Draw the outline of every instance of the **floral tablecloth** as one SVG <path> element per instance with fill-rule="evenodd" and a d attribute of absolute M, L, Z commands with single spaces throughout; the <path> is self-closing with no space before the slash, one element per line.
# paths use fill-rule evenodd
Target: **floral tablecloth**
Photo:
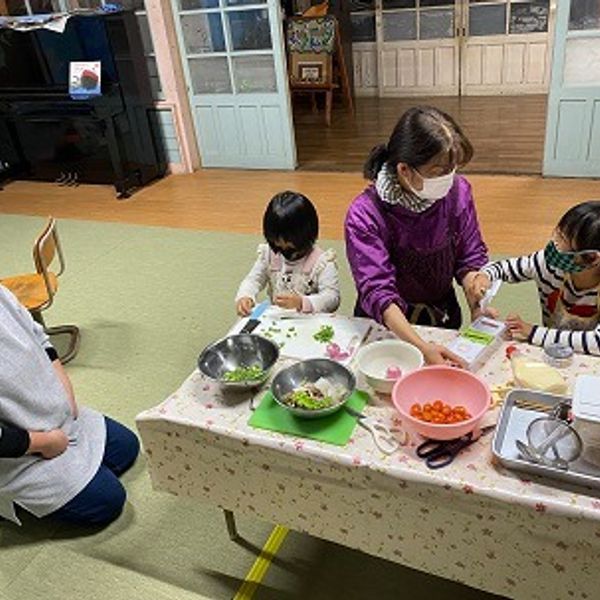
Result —
<path fill-rule="evenodd" d="M 597 598 L 600 590 L 600 493 L 527 477 L 492 463 L 491 436 L 486 436 L 461 453 L 451 466 L 432 472 L 413 454 L 418 438 L 389 457 L 375 447 L 370 433 L 358 426 L 348 444 L 343 448 L 248 427 L 252 402 L 257 403 L 264 394 L 223 394 L 218 387 L 195 370 L 175 393 L 157 406 L 140 414 L 137 419 L 155 489 L 196 497 L 224 508 L 263 518 L 397 562 L 513 598 L 533 599 L 572 598 Z M 502 345 L 479 372 L 492 388 L 509 384 L 513 376 Z M 403 426 L 388 400 L 374 396 L 366 412 L 397 430 Z M 571 386 L 579 373 L 600 373 L 600 359 L 578 356 L 565 374 Z M 424 327 L 421 332 L 426 339 L 447 344 L 456 333 Z M 387 337 L 387 332 L 374 324 L 368 341 Z M 496 421 L 499 408 L 489 411 L 484 425 Z M 540 349 L 524 346 L 521 350 L 541 359 Z"/>

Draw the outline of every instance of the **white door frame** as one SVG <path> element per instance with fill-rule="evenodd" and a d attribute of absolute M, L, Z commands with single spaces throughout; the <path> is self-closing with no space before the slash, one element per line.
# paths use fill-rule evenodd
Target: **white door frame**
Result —
<path fill-rule="evenodd" d="M 226 0 L 218 0 L 218 7 L 206 9 L 180 10 L 179 0 L 171 0 L 179 45 L 196 133 L 202 166 L 211 167 L 262 169 L 295 169 L 297 165 L 296 148 L 283 33 L 282 15 L 279 0 L 257 0 L 251 4 L 227 5 Z M 227 14 L 255 10 L 268 10 L 271 44 L 271 49 L 242 51 L 233 49 Z M 186 49 L 181 18 L 195 14 L 221 14 L 226 50 L 202 54 L 189 54 Z M 244 93 L 238 89 L 233 66 L 235 59 L 245 57 L 273 56 L 276 91 Z M 194 93 L 190 61 L 213 57 L 226 58 L 231 91 L 226 93 Z"/>

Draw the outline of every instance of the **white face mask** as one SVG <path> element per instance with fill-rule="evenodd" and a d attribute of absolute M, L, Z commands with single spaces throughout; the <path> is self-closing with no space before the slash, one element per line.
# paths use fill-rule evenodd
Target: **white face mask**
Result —
<path fill-rule="evenodd" d="M 411 187 L 413 192 L 422 199 L 427 200 L 437 200 L 446 196 L 452 187 L 454 181 L 455 169 L 454 169 L 449 173 L 442 176 L 431 178 L 422 177 L 423 183 L 423 187 L 421 190 L 417 190 Z"/>

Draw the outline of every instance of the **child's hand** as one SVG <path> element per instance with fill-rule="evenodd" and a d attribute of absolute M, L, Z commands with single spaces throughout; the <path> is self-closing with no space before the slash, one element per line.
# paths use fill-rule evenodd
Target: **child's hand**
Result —
<path fill-rule="evenodd" d="M 494 307 L 488 306 L 483 310 L 478 306 L 471 311 L 471 321 L 475 321 L 478 317 L 487 317 L 497 321 L 500 315 L 500 311 Z"/>
<path fill-rule="evenodd" d="M 254 300 L 249 297 L 243 297 L 238 300 L 236 307 L 239 316 L 244 317 L 248 316 L 251 312 L 254 306 Z"/>
<path fill-rule="evenodd" d="M 479 303 L 483 298 L 491 285 L 491 281 L 488 275 L 483 272 L 476 272 L 466 276 L 463 285 L 467 299 L 472 307 L 473 306 Z"/>
<path fill-rule="evenodd" d="M 510 337 L 514 340 L 527 341 L 533 329 L 532 325 L 523 321 L 520 316 L 512 314 L 507 316 L 506 323 Z"/>
<path fill-rule="evenodd" d="M 275 302 L 276 306 L 286 309 L 294 309 L 300 311 L 302 308 L 303 301 L 302 300 L 302 296 L 295 294 L 290 294 L 288 295 L 280 295 L 275 298 Z"/>

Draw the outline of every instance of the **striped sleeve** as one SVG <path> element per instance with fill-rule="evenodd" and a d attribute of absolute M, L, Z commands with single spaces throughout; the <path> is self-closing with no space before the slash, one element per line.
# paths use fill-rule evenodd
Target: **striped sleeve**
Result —
<path fill-rule="evenodd" d="M 540 262 L 545 266 L 545 261 L 540 261 L 539 252 L 528 255 L 496 261 L 489 264 L 481 270 L 490 277 L 491 281 L 500 280 L 509 283 L 514 283 L 537 279 L 537 275 L 536 262 L 539 269 Z"/>
<path fill-rule="evenodd" d="M 600 323 L 595 329 L 582 331 L 548 328 L 541 326 L 534 326 L 531 334 L 529 338 L 529 343 L 536 346 L 543 347 L 555 343 L 560 343 L 569 346 L 576 352 L 591 355 L 600 356 Z"/>

